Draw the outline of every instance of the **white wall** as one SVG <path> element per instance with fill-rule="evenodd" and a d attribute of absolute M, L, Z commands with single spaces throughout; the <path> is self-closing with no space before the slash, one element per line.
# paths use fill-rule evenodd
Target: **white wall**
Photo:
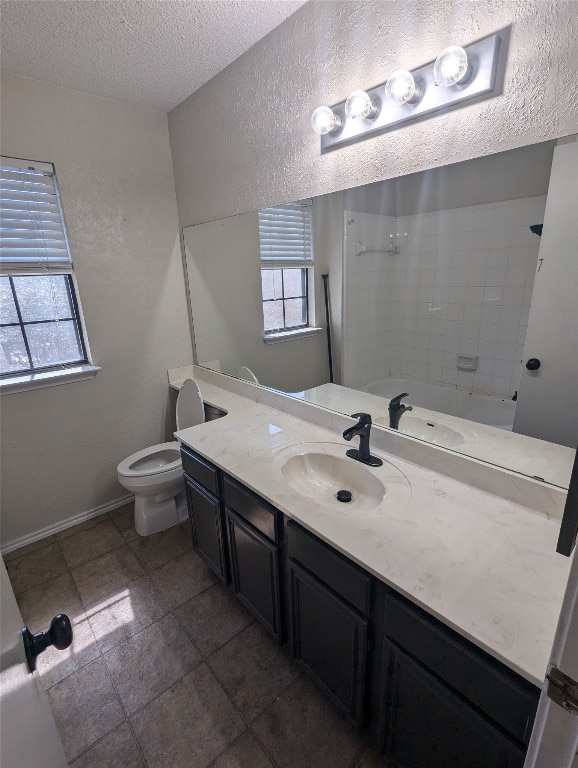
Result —
<path fill-rule="evenodd" d="M 324 334 L 272 344 L 264 344 L 258 225 L 257 213 L 249 213 L 183 229 L 189 289 L 193 315 L 196 355 L 198 364 L 218 359 L 223 372 L 234 374 L 242 364 L 252 369 L 261 384 L 288 391 L 296 391 L 316 386 L 327 381 L 328 373 Z M 314 289 L 316 301 L 312 302 L 312 324 L 323 322 L 323 308 L 319 301 L 321 274 L 324 270 L 324 255 L 315 250 Z M 317 244 L 317 215 L 314 209 L 314 230 Z"/>
<path fill-rule="evenodd" d="M 7 76 L 2 79 L 2 154 L 55 163 L 89 340 L 95 362 L 103 368 L 93 380 L 2 396 L 2 540 L 4 544 L 126 495 L 116 479 L 116 464 L 130 453 L 168 438 L 174 415 L 168 412 L 167 369 L 189 363 L 192 359 L 166 114 L 23 78 Z"/>
<path fill-rule="evenodd" d="M 459 0 L 320 2 L 312 0 L 170 113 L 169 122 L 180 223 L 185 226 L 278 203 L 326 193 L 514 148 L 576 132 L 578 18 L 573 0 L 478 0 L 472 3 Z M 410 69 L 432 60 L 451 42 L 468 43 L 511 24 L 511 37 L 505 61 L 503 94 L 406 125 L 392 132 L 320 155 L 318 138 L 310 129 L 310 114 L 318 104 L 339 102 L 355 88 L 382 83 L 389 72 L 401 65 Z"/>
<path fill-rule="evenodd" d="M 543 365 L 533 373 L 523 367 L 514 425 L 515 431 L 575 448 L 578 440 L 578 255 L 578 137 L 573 141 L 556 147 L 546 208 L 540 248 L 541 269 L 537 272 L 524 354 L 524 361 L 535 356 Z"/>

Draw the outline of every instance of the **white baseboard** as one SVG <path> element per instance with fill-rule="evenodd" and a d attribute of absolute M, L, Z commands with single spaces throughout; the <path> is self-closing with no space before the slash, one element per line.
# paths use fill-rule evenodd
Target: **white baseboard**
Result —
<path fill-rule="evenodd" d="M 116 509 L 129 503 L 134 500 L 134 495 L 130 494 L 76 515 L 58 523 L 52 525 L 3 545 L 0 550 L 3 555 L 47 537 L 73 526 L 95 517 Z"/>

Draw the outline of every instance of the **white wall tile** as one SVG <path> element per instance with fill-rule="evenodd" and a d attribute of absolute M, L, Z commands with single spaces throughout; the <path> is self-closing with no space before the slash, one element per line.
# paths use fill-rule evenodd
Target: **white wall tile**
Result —
<path fill-rule="evenodd" d="M 344 308 L 344 367 L 348 384 L 364 383 L 388 373 L 501 396 L 509 396 L 517 389 L 540 243 L 528 227 L 543 220 L 545 196 L 441 211 L 400 219 L 358 212 L 345 240 L 346 298 Z M 399 239 L 401 254 L 384 258 L 380 253 L 355 256 L 359 239 L 368 247 L 380 248 L 389 233 L 409 232 L 411 237 Z M 457 352 L 480 356 L 476 373 L 456 371 Z"/>

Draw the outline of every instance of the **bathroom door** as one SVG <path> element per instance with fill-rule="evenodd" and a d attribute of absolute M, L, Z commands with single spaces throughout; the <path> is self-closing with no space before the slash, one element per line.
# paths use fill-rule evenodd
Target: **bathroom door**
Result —
<path fill-rule="evenodd" d="M 4 768 L 66 768 L 67 763 L 59 736 L 52 716 L 47 698 L 42 688 L 38 673 L 29 673 L 25 658 L 24 646 L 19 631 L 23 625 L 21 617 L 4 564 L 0 557 L 0 596 L 1 600 L 0 643 L 1 656 L 0 673 L 0 765 Z"/>
<path fill-rule="evenodd" d="M 525 763 L 523 768 L 578 768 L 578 714 L 570 713 L 547 695 L 547 681 L 545 681 Z M 578 559 L 575 548 L 571 568 L 552 650 L 548 669 L 555 667 L 573 681 L 578 681 Z"/>
<path fill-rule="evenodd" d="M 578 142 L 575 137 L 567 143 L 555 147 L 546 205 L 543 231 L 540 243 L 538 269 L 535 280 L 522 366 L 522 372 L 514 422 L 514 431 L 551 442 L 575 448 L 578 440 Z M 526 369 L 526 363 L 532 359 L 539 359 L 540 367 L 534 370 Z"/>

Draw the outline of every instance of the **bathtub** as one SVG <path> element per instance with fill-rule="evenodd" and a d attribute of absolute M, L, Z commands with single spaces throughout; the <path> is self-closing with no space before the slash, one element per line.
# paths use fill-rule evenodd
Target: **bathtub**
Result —
<path fill-rule="evenodd" d="M 409 393 L 407 404 L 507 430 L 512 430 L 515 410 L 515 402 L 488 395 L 474 393 L 415 380 L 392 377 L 387 377 L 357 388 L 363 391 L 388 399 L 405 392 Z"/>

